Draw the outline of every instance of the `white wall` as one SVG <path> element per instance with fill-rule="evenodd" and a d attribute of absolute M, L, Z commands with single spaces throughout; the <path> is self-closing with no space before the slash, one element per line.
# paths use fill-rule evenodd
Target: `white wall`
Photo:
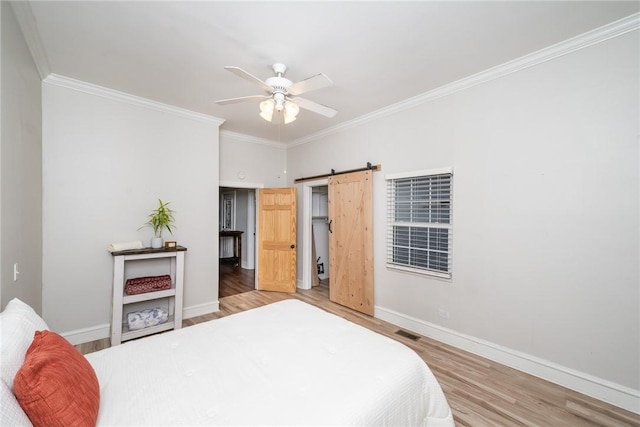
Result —
<path fill-rule="evenodd" d="M 640 387 L 639 202 L 639 87 L 638 30 L 618 37 L 384 117 L 326 135 L 316 140 L 289 148 L 287 155 L 289 179 L 360 167 L 369 161 L 382 164 L 382 172 L 374 173 L 374 239 L 376 315 L 394 319 L 464 341 L 472 352 L 480 347 L 522 358 L 586 382 L 593 380 L 616 393 L 620 391 L 636 409 Z M 386 201 L 385 174 L 442 167 L 454 167 L 453 242 L 453 280 L 436 280 L 386 269 Z M 439 316 L 439 309 L 449 312 L 449 320 Z"/>
<path fill-rule="evenodd" d="M 286 161 L 286 145 L 279 143 L 230 132 L 222 131 L 220 135 L 220 182 L 224 185 L 241 188 L 257 188 L 252 184 L 257 184 L 267 187 L 283 187 L 287 185 Z M 267 122 L 264 122 L 264 126 L 275 126 Z M 256 120 L 263 120 L 256 114 Z"/>
<path fill-rule="evenodd" d="M 251 189 L 287 186 L 286 158 L 286 144 L 226 131 L 220 131 L 220 184 L 226 186 L 234 188 L 241 192 L 245 189 Z M 255 247 L 255 213 L 250 218 L 247 209 L 248 197 L 256 197 L 251 193 L 242 193 L 245 197 L 243 205 L 236 208 L 236 215 L 244 215 L 244 220 L 251 220 L 253 224 L 245 223 L 244 228 L 237 228 L 246 231 L 242 236 L 242 260 L 243 268 L 255 269 L 255 254 L 249 254 L 250 246 Z M 264 126 L 274 126 L 257 116 L 258 120 L 264 121 Z M 253 244 L 249 245 L 249 239 L 253 240 Z M 251 205 L 255 211 L 255 202 Z"/>
<path fill-rule="evenodd" d="M 151 228 L 137 229 L 145 223 L 148 212 L 156 207 L 158 198 L 170 202 L 175 211 L 176 229 L 173 236 L 178 243 L 188 248 L 185 261 L 185 316 L 195 315 L 216 310 L 218 295 L 218 130 L 221 120 L 187 112 L 67 79 L 54 76 L 46 79 L 43 85 L 43 177 L 44 181 L 43 294 L 43 316 L 53 330 L 73 334 L 85 328 L 103 335 L 110 316 L 112 288 L 112 256 L 106 251 L 109 243 L 141 239 L 148 246 L 152 232 Z M 85 334 L 84 339 L 96 339 Z"/>
<path fill-rule="evenodd" d="M 0 292 L 2 309 L 12 298 L 17 297 L 29 304 L 40 314 L 42 307 L 42 208 L 41 204 L 42 192 L 42 129 L 41 106 L 41 83 L 37 68 L 30 54 L 9 2 L 1 2 L 1 9 L 1 120 L 2 126 L 0 152 L 1 163 L 0 210 Z M 19 274 L 15 282 L 13 276 L 14 263 L 18 264 Z"/>

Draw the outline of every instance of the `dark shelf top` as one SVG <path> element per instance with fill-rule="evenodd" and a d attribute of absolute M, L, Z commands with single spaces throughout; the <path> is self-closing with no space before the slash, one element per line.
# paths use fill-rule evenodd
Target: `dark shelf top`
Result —
<path fill-rule="evenodd" d="M 223 237 L 234 236 L 239 236 L 244 233 L 243 231 L 231 230 L 222 230 L 219 232 L 219 236 Z"/>
<path fill-rule="evenodd" d="M 170 248 L 157 248 L 159 249 L 150 248 L 134 249 L 130 250 L 116 251 L 111 253 L 112 256 L 131 255 L 145 254 L 160 253 L 168 252 L 187 251 L 187 248 L 182 246 L 178 246 Z"/>

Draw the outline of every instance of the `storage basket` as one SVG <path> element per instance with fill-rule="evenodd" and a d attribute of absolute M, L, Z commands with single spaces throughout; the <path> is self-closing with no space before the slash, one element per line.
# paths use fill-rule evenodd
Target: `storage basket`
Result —
<path fill-rule="evenodd" d="M 170 275 L 162 275 L 160 276 L 150 276 L 127 279 L 125 286 L 125 293 L 128 295 L 132 295 L 168 289 L 170 289 L 172 285 Z"/>

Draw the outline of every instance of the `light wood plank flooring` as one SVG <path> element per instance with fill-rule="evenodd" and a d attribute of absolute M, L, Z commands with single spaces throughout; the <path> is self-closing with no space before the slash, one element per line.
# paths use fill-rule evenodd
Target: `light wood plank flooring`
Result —
<path fill-rule="evenodd" d="M 328 284 L 323 283 L 311 290 L 288 294 L 253 290 L 221 298 L 219 312 L 184 320 L 183 325 L 188 326 L 289 298 L 296 298 L 309 303 L 401 342 L 413 349 L 423 358 L 439 381 L 452 409 L 457 426 L 640 426 L 640 416 L 483 358 L 422 336 L 417 341 L 397 335 L 398 327 L 391 324 L 356 312 L 328 301 Z M 110 346 L 106 339 L 77 346 L 84 354 Z"/>

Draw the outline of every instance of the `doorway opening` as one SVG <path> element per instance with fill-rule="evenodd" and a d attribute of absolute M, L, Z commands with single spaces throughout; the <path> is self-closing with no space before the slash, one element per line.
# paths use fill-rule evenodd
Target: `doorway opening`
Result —
<path fill-rule="evenodd" d="M 255 270 L 256 248 L 255 238 L 256 216 L 256 188 L 252 187 L 248 188 L 221 186 L 219 190 L 220 201 L 219 206 L 219 286 L 218 297 L 221 298 L 255 290 Z"/>
<path fill-rule="evenodd" d="M 312 188 L 312 215 L 311 242 L 312 264 L 311 268 L 312 280 L 312 286 L 316 286 L 322 283 L 328 287 L 330 274 L 329 267 L 329 232 L 328 203 L 328 185 L 317 186 Z"/>
<path fill-rule="evenodd" d="M 329 282 L 329 240 L 328 235 L 329 231 L 328 216 L 328 178 L 317 180 L 302 183 L 302 280 L 300 288 L 309 290 L 318 283 L 328 288 Z M 326 245 L 326 253 L 323 246 Z M 320 268 L 318 264 L 324 264 Z M 323 275 L 318 271 L 324 271 Z"/>

